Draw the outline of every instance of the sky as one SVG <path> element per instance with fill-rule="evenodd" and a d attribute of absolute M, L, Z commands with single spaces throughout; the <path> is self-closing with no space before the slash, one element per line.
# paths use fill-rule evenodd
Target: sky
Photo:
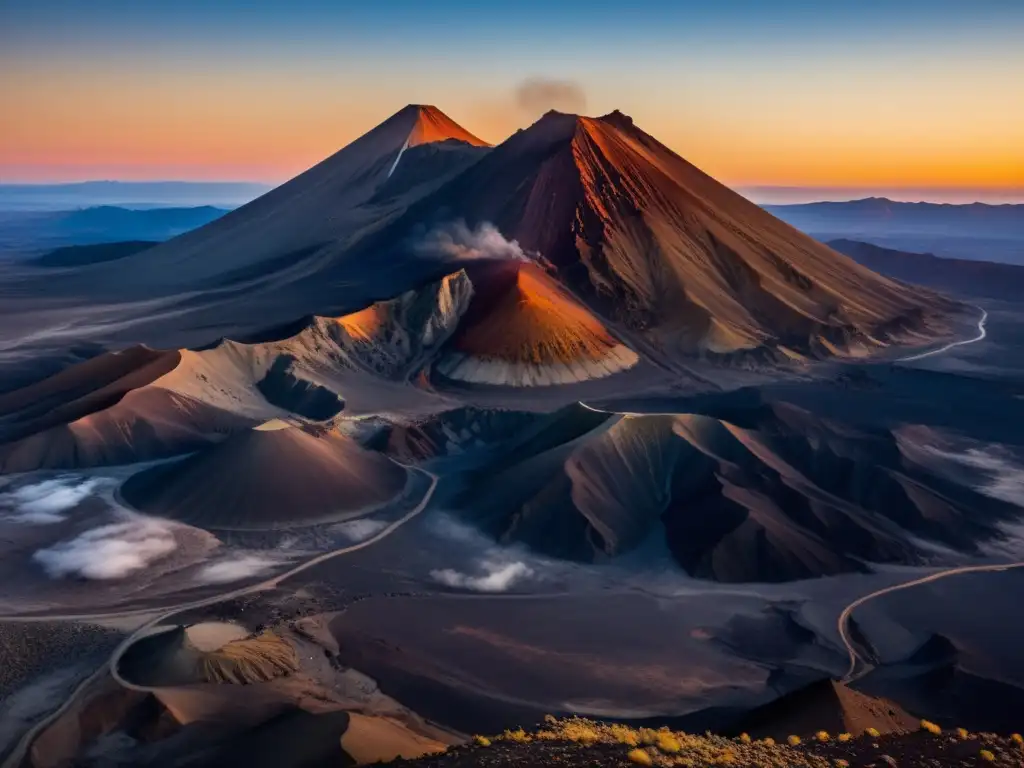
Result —
<path fill-rule="evenodd" d="M 294 0 L 274 3 L 255 0 L 0 0 L 0 183 L 124 179 L 171 179 L 281 182 L 329 155 L 409 103 L 432 103 L 488 142 L 499 142 L 551 106 L 596 115 L 617 109 L 703 170 L 733 186 L 824 187 L 875 190 L 909 188 L 971 196 L 1024 194 L 1024 2 L 1020 0 L 828 0 L 722 0 L 711 2 L 520 0 L 513 2 Z M 554 83 L 537 98 L 522 98 L 527 83 Z"/>

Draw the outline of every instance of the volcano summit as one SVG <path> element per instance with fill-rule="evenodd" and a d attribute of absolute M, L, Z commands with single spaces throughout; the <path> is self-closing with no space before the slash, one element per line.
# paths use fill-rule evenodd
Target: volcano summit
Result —
<path fill-rule="evenodd" d="M 391 252 L 423 222 L 436 219 L 439 212 L 464 219 L 471 227 L 488 221 L 529 253 L 540 254 L 567 289 L 600 315 L 631 333 L 639 333 L 666 352 L 690 355 L 721 355 L 761 349 L 779 352 L 786 356 L 859 356 L 892 344 L 922 342 L 919 332 L 934 333 L 932 325 L 957 306 L 939 296 L 883 278 L 785 224 L 692 166 L 619 113 L 593 118 L 551 112 L 495 148 L 472 167 L 414 206 L 397 222 L 371 241 L 373 249 Z"/>

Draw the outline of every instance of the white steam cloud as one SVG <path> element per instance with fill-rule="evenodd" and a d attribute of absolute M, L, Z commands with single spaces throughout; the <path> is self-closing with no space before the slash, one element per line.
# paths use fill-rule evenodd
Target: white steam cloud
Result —
<path fill-rule="evenodd" d="M 197 580 L 209 584 L 227 583 L 250 578 L 266 573 L 287 562 L 285 559 L 263 554 L 237 553 L 231 556 L 207 565 L 200 569 L 196 576 Z"/>
<path fill-rule="evenodd" d="M 64 513 L 74 508 L 92 494 L 101 484 L 101 480 L 95 478 L 81 481 L 73 477 L 59 477 L 54 479 L 23 486 L 7 493 L 0 494 L 0 517 L 19 523 L 42 525 L 59 523 L 66 519 Z"/>
<path fill-rule="evenodd" d="M 134 518 L 129 521 L 105 525 L 85 532 L 74 538 L 35 552 L 33 559 L 41 565 L 52 578 L 74 576 L 95 580 L 119 579 L 142 569 L 173 552 L 178 547 L 171 524 L 151 518 Z"/>
<path fill-rule="evenodd" d="M 453 569 L 432 570 L 430 576 L 437 581 L 450 587 L 490 593 L 505 592 L 517 583 L 533 576 L 533 570 L 523 562 L 515 561 L 502 563 L 494 560 L 485 560 L 480 563 L 481 573 L 475 575 L 462 573 Z"/>
<path fill-rule="evenodd" d="M 359 519 L 338 524 L 332 527 L 332 531 L 339 534 L 350 541 L 355 542 L 359 542 L 364 541 L 381 532 L 389 524 L 383 520 L 363 519 Z"/>
<path fill-rule="evenodd" d="M 493 224 L 486 222 L 481 223 L 474 229 L 470 229 L 465 222 L 460 220 L 434 229 L 414 248 L 418 254 L 435 258 L 466 260 L 490 259 L 495 260 L 515 260 L 526 261 L 530 260 L 516 240 L 507 240 Z"/>

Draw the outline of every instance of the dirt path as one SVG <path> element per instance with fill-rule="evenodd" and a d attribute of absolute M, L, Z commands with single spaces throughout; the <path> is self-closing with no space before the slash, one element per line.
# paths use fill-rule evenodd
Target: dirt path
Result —
<path fill-rule="evenodd" d="M 1024 562 L 993 565 L 969 566 L 957 567 L 931 574 L 927 576 L 881 589 L 856 599 L 841 612 L 837 622 L 837 626 L 840 637 L 846 648 L 849 658 L 849 667 L 841 682 L 848 683 L 862 676 L 874 668 L 861 658 L 849 636 L 848 628 L 850 619 L 854 610 L 865 603 L 876 598 L 887 594 L 961 574 L 985 572 L 999 572 L 1024 567 Z M 863 663 L 864 668 L 858 675 L 857 670 L 858 663 Z"/>
<path fill-rule="evenodd" d="M 987 332 L 985 327 L 989 313 L 984 308 L 976 307 L 981 310 L 982 315 L 978 323 L 978 335 L 971 339 L 953 342 L 937 349 L 922 353 L 898 359 L 894 362 L 905 362 L 914 361 L 927 358 L 947 351 L 958 346 L 962 346 L 978 342 L 986 338 Z"/>

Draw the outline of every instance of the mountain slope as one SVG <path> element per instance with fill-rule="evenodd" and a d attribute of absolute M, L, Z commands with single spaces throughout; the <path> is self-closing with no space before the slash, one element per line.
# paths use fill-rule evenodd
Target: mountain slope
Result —
<path fill-rule="evenodd" d="M 453 121 L 436 107 L 431 105 L 410 105 L 416 114 L 416 120 L 410 132 L 405 146 L 408 148 L 431 143 L 452 140 L 460 141 L 474 146 L 485 147 L 489 145 Z"/>
<path fill-rule="evenodd" d="M 926 542 L 961 551 L 977 551 L 978 542 L 1001 539 L 1000 522 L 1016 518 L 1017 508 L 954 482 L 928 460 L 932 436 L 922 429 L 869 430 L 831 422 L 784 403 L 734 411 L 728 420 L 690 414 L 610 417 L 589 432 L 520 456 L 507 456 L 473 476 L 454 506 L 501 541 L 521 542 L 545 554 L 574 560 L 599 561 L 628 552 L 652 534 L 663 540 L 675 561 L 693 576 L 724 582 L 781 582 L 864 570 L 870 562 L 917 564 L 927 560 L 932 550 Z M 501 496 L 487 491 L 501 486 Z"/>
<path fill-rule="evenodd" d="M 31 384 L 0 395 L 0 472 L 99 466 L 177 456 L 222 441 L 228 433 L 243 431 L 274 418 L 324 421 L 344 409 L 369 412 L 392 405 L 414 411 L 419 407 L 432 408 L 433 394 L 410 387 L 408 380 L 435 355 L 458 324 L 474 290 L 464 271 L 460 271 L 347 316 L 305 318 L 269 338 L 248 343 L 224 340 L 205 348 L 157 351 L 141 346 L 99 355 Z"/>
<path fill-rule="evenodd" d="M 133 240 L 84 245 L 68 246 L 58 248 L 32 260 L 33 266 L 46 267 L 72 267 L 117 260 L 140 252 L 156 245 L 157 241 Z"/>
<path fill-rule="evenodd" d="M 366 227 L 375 227 L 477 160 L 487 145 L 432 106 L 409 105 L 325 160 L 291 180 L 207 226 L 181 236 L 148 252 L 144 261 L 122 262 L 114 279 L 122 289 L 146 287 L 163 294 L 178 286 L 215 285 L 244 267 L 248 276 L 289 267 L 328 244 L 344 244 Z M 401 154 L 401 165 L 415 165 L 414 148 L 430 156 L 430 148 L 439 142 L 449 145 L 439 166 L 434 163 L 430 177 L 405 186 L 401 195 L 392 194 L 384 205 L 367 206 L 395 168 Z"/>
<path fill-rule="evenodd" d="M 357 511 L 378 506 L 399 494 L 405 483 L 405 470 L 377 453 L 366 451 L 336 431 L 308 431 L 295 427 L 280 426 L 247 430 L 228 437 L 224 442 L 175 462 L 162 464 L 131 476 L 122 489 L 125 500 L 146 513 L 179 520 L 209 529 L 260 530 L 294 527 L 344 519 Z"/>
<path fill-rule="evenodd" d="M 879 733 L 888 734 L 918 730 L 919 721 L 890 701 L 870 697 L 832 680 L 824 679 L 803 687 L 747 714 L 736 728 L 756 738 L 770 737 L 781 741 L 791 734 L 807 738 L 822 730 L 833 735 L 848 733 L 860 735 L 868 728 L 875 728 Z"/>
<path fill-rule="evenodd" d="M 508 238 L 552 264 L 563 284 L 600 314 L 634 331 L 644 331 L 667 349 L 687 353 L 728 353 L 765 346 L 790 348 L 824 355 L 861 351 L 905 338 L 908 328 L 936 332 L 928 324 L 955 307 L 947 300 L 897 284 L 868 270 L 787 225 L 698 170 L 616 112 L 597 119 L 550 112 L 528 129 L 516 134 L 366 244 L 368 253 L 400 252 L 426 223 L 463 218 L 471 228 L 490 221 Z"/>

